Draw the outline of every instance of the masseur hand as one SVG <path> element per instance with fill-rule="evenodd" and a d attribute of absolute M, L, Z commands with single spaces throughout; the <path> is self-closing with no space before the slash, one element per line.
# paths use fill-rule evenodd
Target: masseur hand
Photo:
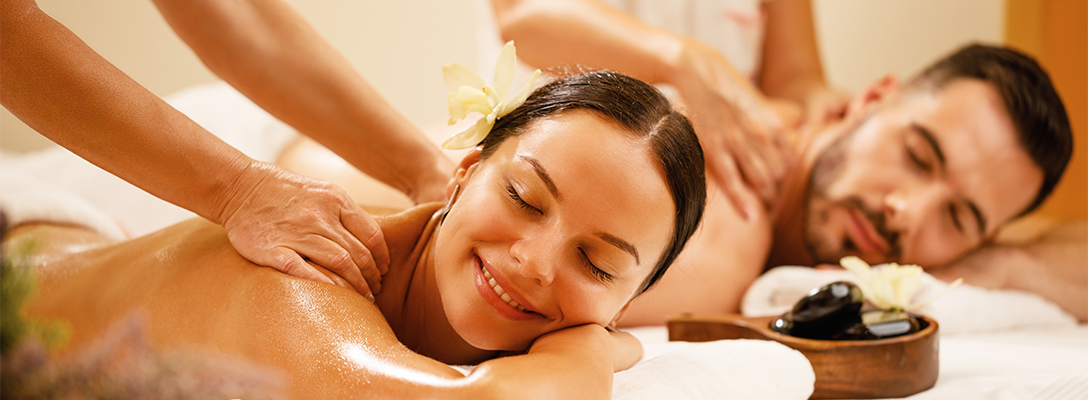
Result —
<path fill-rule="evenodd" d="M 839 120 L 843 118 L 849 102 L 852 97 L 848 92 L 822 85 L 812 89 L 806 94 L 803 104 L 804 110 L 804 124 L 806 127 L 813 126 L 817 126 L 821 127 Z"/>
<path fill-rule="evenodd" d="M 320 282 L 333 283 L 330 279 L 304 261 L 308 259 L 332 271 L 345 279 L 361 294 L 371 299 L 381 290 L 381 276 L 388 270 L 389 255 L 382 232 L 373 218 L 351 200 L 341 188 L 330 183 L 295 175 L 273 165 L 254 161 L 231 189 L 219 222 L 225 227 L 231 243 L 242 256 L 257 264 L 271 267 L 291 275 Z"/>
<path fill-rule="evenodd" d="M 777 194 L 777 187 L 789 167 L 790 162 L 788 141 L 784 132 L 784 122 L 767 104 L 766 100 L 748 80 L 737 72 L 720 53 L 697 41 L 687 39 L 677 65 L 676 78 L 672 79 L 682 96 L 703 147 L 710 177 L 717 181 L 737 208 L 747 216 L 755 215 L 755 208 L 771 202 Z M 756 189 L 762 203 L 749 200 L 738 194 L 740 186 L 748 184 Z"/>

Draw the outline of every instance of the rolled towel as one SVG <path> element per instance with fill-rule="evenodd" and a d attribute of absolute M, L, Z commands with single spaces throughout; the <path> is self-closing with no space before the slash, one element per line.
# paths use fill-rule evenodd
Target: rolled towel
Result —
<path fill-rule="evenodd" d="M 8 226 L 13 227 L 30 222 L 43 222 L 84 226 L 115 240 L 125 239 L 127 235 L 118 222 L 102 211 L 81 198 L 60 187 L 30 176 L 16 170 L 0 169 L 0 207 L 4 212 Z"/>

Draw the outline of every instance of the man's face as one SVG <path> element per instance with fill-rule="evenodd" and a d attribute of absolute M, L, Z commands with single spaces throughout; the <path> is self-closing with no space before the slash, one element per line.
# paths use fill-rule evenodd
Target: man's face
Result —
<path fill-rule="evenodd" d="M 1000 226 L 1024 210 L 1042 185 L 1043 173 L 1019 144 L 1016 132 L 997 91 L 990 85 L 979 80 L 957 79 L 936 91 L 908 91 L 876 109 L 817 159 L 812 172 L 805 204 L 805 242 L 818 263 L 837 263 L 842 256 L 856 255 L 871 263 L 897 262 L 927 267 L 947 264 L 993 235 Z"/>

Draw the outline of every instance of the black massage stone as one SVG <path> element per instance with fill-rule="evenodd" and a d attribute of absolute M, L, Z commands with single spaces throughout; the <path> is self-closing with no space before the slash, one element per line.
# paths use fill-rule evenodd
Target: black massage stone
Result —
<path fill-rule="evenodd" d="M 879 310 L 860 312 L 865 300 L 859 287 L 849 282 L 839 281 L 815 289 L 796 303 L 793 309 L 771 323 L 771 328 L 777 332 L 797 337 L 822 340 L 872 340 L 893 337 L 915 332 L 921 329 L 918 318 L 908 313 Z"/>

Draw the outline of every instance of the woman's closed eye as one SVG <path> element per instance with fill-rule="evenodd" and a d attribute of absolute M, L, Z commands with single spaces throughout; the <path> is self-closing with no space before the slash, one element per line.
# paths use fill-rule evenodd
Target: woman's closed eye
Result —
<path fill-rule="evenodd" d="M 524 200 L 512 184 L 507 184 L 506 189 L 508 197 L 517 205 L 521 208 L 532 212 L 538 214 L 542 214 L 542 212 L 537 208 L 531 205 Z"/>
<path fill-rule="evenodd" d="M 584 265 L 589 271 L 593 275 L 599 280 L 603 282 L 611 282 L 614 280 L 614 276 L 602 270 L 595 266 L 589 258 L 584 249 L 579 248 L 579 256 L 582 261 Z"/>
<path fill-rule="evenodd" d="M 578 255 L 582 263 L 589 272 L 598 280 L 604 282 L 613 282 L 614 276 L 597 267 L 592 262 L 589 258 L 584 249 L 578 247 Z M 508 197 L 520 208 L 536 214 L 544 214 L 541 210 L 535 207 L 524 200 L 515 187 L 511 184 L 507 184 L 505 187 Z"/>

